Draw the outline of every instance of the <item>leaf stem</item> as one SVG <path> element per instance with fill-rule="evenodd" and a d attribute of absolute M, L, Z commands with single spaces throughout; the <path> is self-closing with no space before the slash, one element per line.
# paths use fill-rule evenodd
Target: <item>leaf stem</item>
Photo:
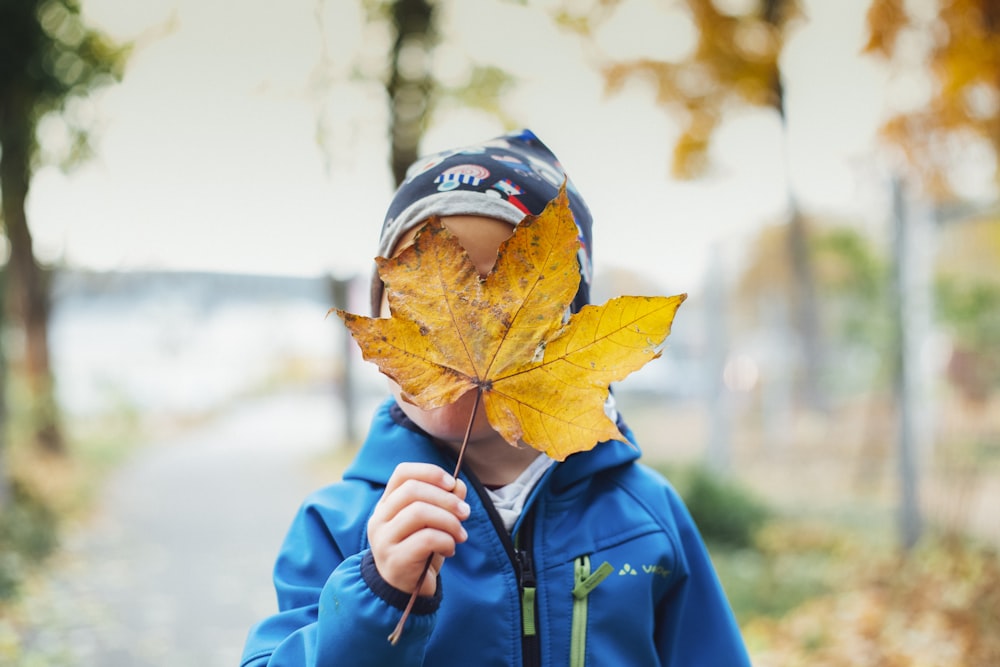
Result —
<path fill-rule="evenodd" d="M 428 573 L 435 554 L 431 553 L 427 558 L 420 576 L 404 610 L 394 630 L 388 637 L 389 644 L 396 645 L 402 634 L 406 620 L 411 612 L 423 583 Z M 452 477 L 457 480 L 468 443 L 482 394 L 483 389 L 478 387 L 464 438 L 460 448 Z"/>

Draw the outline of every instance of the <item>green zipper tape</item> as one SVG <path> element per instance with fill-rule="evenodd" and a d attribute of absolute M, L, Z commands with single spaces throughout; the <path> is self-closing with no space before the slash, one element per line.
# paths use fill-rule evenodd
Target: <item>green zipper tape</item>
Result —
<path fill-rule="evenodd" d="M 585 555 L 576 560 L 574 566 L 574 579 L 575 583 L 572 593 L 574 597 L 572 617 L 570 667 L 585 667 L 586 657 L 586 643 L 588 604 L 588 595 L 614 571 L 614 567 L 609 563 L 605 561 L 595 572 L 591 573 L 589 556 Z"/>
<path fill-rule="evenodd" d="M 536 589 L 532 587 L 525 587 L 522 593 L 523 636 L 534 636 L 536 633 L 535 616 L 535 599 Z"/>

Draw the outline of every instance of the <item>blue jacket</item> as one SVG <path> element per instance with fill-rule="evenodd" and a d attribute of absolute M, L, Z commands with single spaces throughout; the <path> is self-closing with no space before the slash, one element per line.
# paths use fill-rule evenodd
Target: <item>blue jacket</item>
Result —
<path fill-rule="evenodd" d="M 432 462 L 452 471 L 453 458 L 419 431 L 391 400 L 379 407 L 366 441 L 341 481 L 318 491 L 306 500 L 293 522 L 275 565 L 274 578 L 280 611 L 251 628 L 244 652 L 242 667 L 382 666 L 479 667 L 522 665 L 569 666 L 611 666 L 740 667 L 750 665 L 742 639 L 701 539 L 682 501 L 663 478 L 638 462 L 639 450 L 621 442 L 607 442 L 551 467 L 533 493 L 511 538 L 502 527 L 480 483 L 464 473 L 472 514 L 464 524 L 470 537 L 443 566 L 435 599 L 421 598 L 396 646 L 386 641 L 410 595 L 387 586 L 375 569 L 366 542 L 366 523 L 396 464 L 406 461 Z"/>

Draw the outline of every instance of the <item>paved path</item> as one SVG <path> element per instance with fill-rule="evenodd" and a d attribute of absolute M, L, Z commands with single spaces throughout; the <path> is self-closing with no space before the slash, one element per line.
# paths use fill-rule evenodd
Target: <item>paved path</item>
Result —
<path fill-rule="evenodd" d="M 27 602 L 34 630 L 26 640 L 21 664 L 69 667 L 138 667 L 172 665 L 187 667 L 236 667 L 249 624 L 274 610 L 270 573 L 278 547 L 295 509 L 308 492 L 322 483 L 314 462 L 338 440 L 337 406 L 332 396 L 324 393 L 309 395 L 284 395 L 245 402 L 203 427 L 177 438 L 145 447 L 111 479 L 94 518 L 71 532 L 50 578 Z"/>

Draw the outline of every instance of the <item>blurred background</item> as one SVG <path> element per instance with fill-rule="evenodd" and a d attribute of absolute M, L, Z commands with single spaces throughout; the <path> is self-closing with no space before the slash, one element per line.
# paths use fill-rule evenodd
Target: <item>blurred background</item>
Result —
<path fill-rule="evenodd" d="M 993 0 L 254 0 L 238 4 L 192 0 L 19 0 L 0 4 L 0 281 L 0 665 L 236 665 L 248 626 L 274 609 L 269 570 L 288 522 L 308 491 L 336 479 L 357 446 L 385 383 L 326 312 L 334 304 L 363 314 L 379 225 L 401 171 L 417 156 L 529 126 L 558 156 L 595 214 L 596 302 L 621 294 L 688 294 L 662 356 L 615 388 L 648 462 L 670 475 L 700 525 L 758 665 L 1000 665 L 1000 340 L 1000 212 L 997 183 L 1000 136 L 1000 2 Z"/>

